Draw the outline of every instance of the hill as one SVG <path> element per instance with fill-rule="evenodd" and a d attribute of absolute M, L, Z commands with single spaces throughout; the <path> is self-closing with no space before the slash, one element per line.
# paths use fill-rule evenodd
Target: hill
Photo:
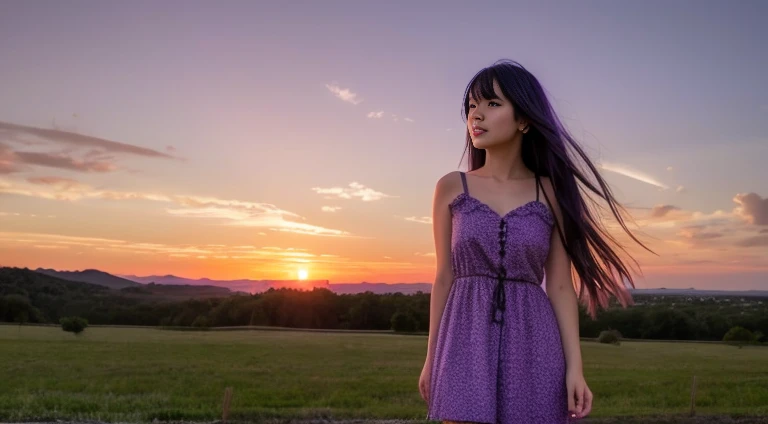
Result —
<path fill-rule="evenodd" d="M 128 287 L 139 287 L 141 284 L 127 279 L 121 278 L 105 272 L 94 269 L 88 269 L 81 271 L 59 271 L 52 269 L 37 268 L 35 272 L 44 274 L 66 280 L 90 283 L 99 285 L 113 289 L 119 290 Z"/>
<path fill-rule="evenodd" d="M 90 297 L 97 294 L 118 296 L 143 301 L 174 301 L 199 298 L 224 297 L 232 295 L 233 291 L 225 287 L 210 285 L 182 285 L 144 284 L 124 279 L 102 271 L 91 269 L 80 271 L 61 271 L 39 268 L 35 270 L 24 268 L 0 267 L 0 295 L 16 293 L 29 295 L 35 293 L 53 293 L 61 295 L 67 292 L 85 294 Z"/>

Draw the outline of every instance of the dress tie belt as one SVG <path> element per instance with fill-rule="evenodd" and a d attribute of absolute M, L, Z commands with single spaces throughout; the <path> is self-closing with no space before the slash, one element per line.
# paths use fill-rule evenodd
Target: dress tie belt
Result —
<path fill-rule="evenodd" d="M 528 283 L 538 285 L 540 284 L 526 279 L 507 277 L 503 267 L 497 275 L 483 273 L 462 275 L 454 278 L 457 279 L 475 277 L 480 277 L 491 278 L 496 280 L 492 297 L 492 302 L 491 321 L 500 324 L 504 322 L 503 315 L 506 308 L 506 293 L 503 287 L 503 283 L 506 281 L 510 281 Z"/>

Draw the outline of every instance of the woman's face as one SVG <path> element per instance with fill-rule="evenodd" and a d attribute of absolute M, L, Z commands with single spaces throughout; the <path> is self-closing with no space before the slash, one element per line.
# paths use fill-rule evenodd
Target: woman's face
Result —
<path fill-rule="evenodd" d="M 490 147 L 510 142 L 521 135 L 522 122 L 515 122 L 513 104 L 502 93 L 496 81 L 493 81 L 494 89 L 496 99 L 475 99 L 470 95 L 467 122 L 468 129 L 474 147 L 480 149 L 486 149 Z"/>

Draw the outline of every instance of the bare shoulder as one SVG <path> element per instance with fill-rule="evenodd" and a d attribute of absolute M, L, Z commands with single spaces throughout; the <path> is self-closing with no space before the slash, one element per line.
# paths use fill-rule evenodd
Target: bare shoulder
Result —
<path fill-rule="evenodd" d="M 463 186 L 461 182 L 461 171 L 452 171 L 442 176 L 437 182 L 435 190 L 435 200 L 441 203 L 446 204 L 450 203 L 457 195 L 463 191 Z"/>
<path fill-rule="evenodd" d="M 437 187 L 445 189 L 455 188 L 457 186 L 461 186 L 460 176 L 461 172 L 459 171 L 451 171 L 440 178 L 437 183 Z"/>

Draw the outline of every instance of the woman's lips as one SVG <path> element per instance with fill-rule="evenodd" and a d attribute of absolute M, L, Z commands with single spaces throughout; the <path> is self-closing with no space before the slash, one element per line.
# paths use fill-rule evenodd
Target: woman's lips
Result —
<path fill-rule="evenodd" d="M 480 129 L 474 129 L 473 128 L 472 133 L 474 136 L 478 136 L 483 134 L 487 131 Z"/>

